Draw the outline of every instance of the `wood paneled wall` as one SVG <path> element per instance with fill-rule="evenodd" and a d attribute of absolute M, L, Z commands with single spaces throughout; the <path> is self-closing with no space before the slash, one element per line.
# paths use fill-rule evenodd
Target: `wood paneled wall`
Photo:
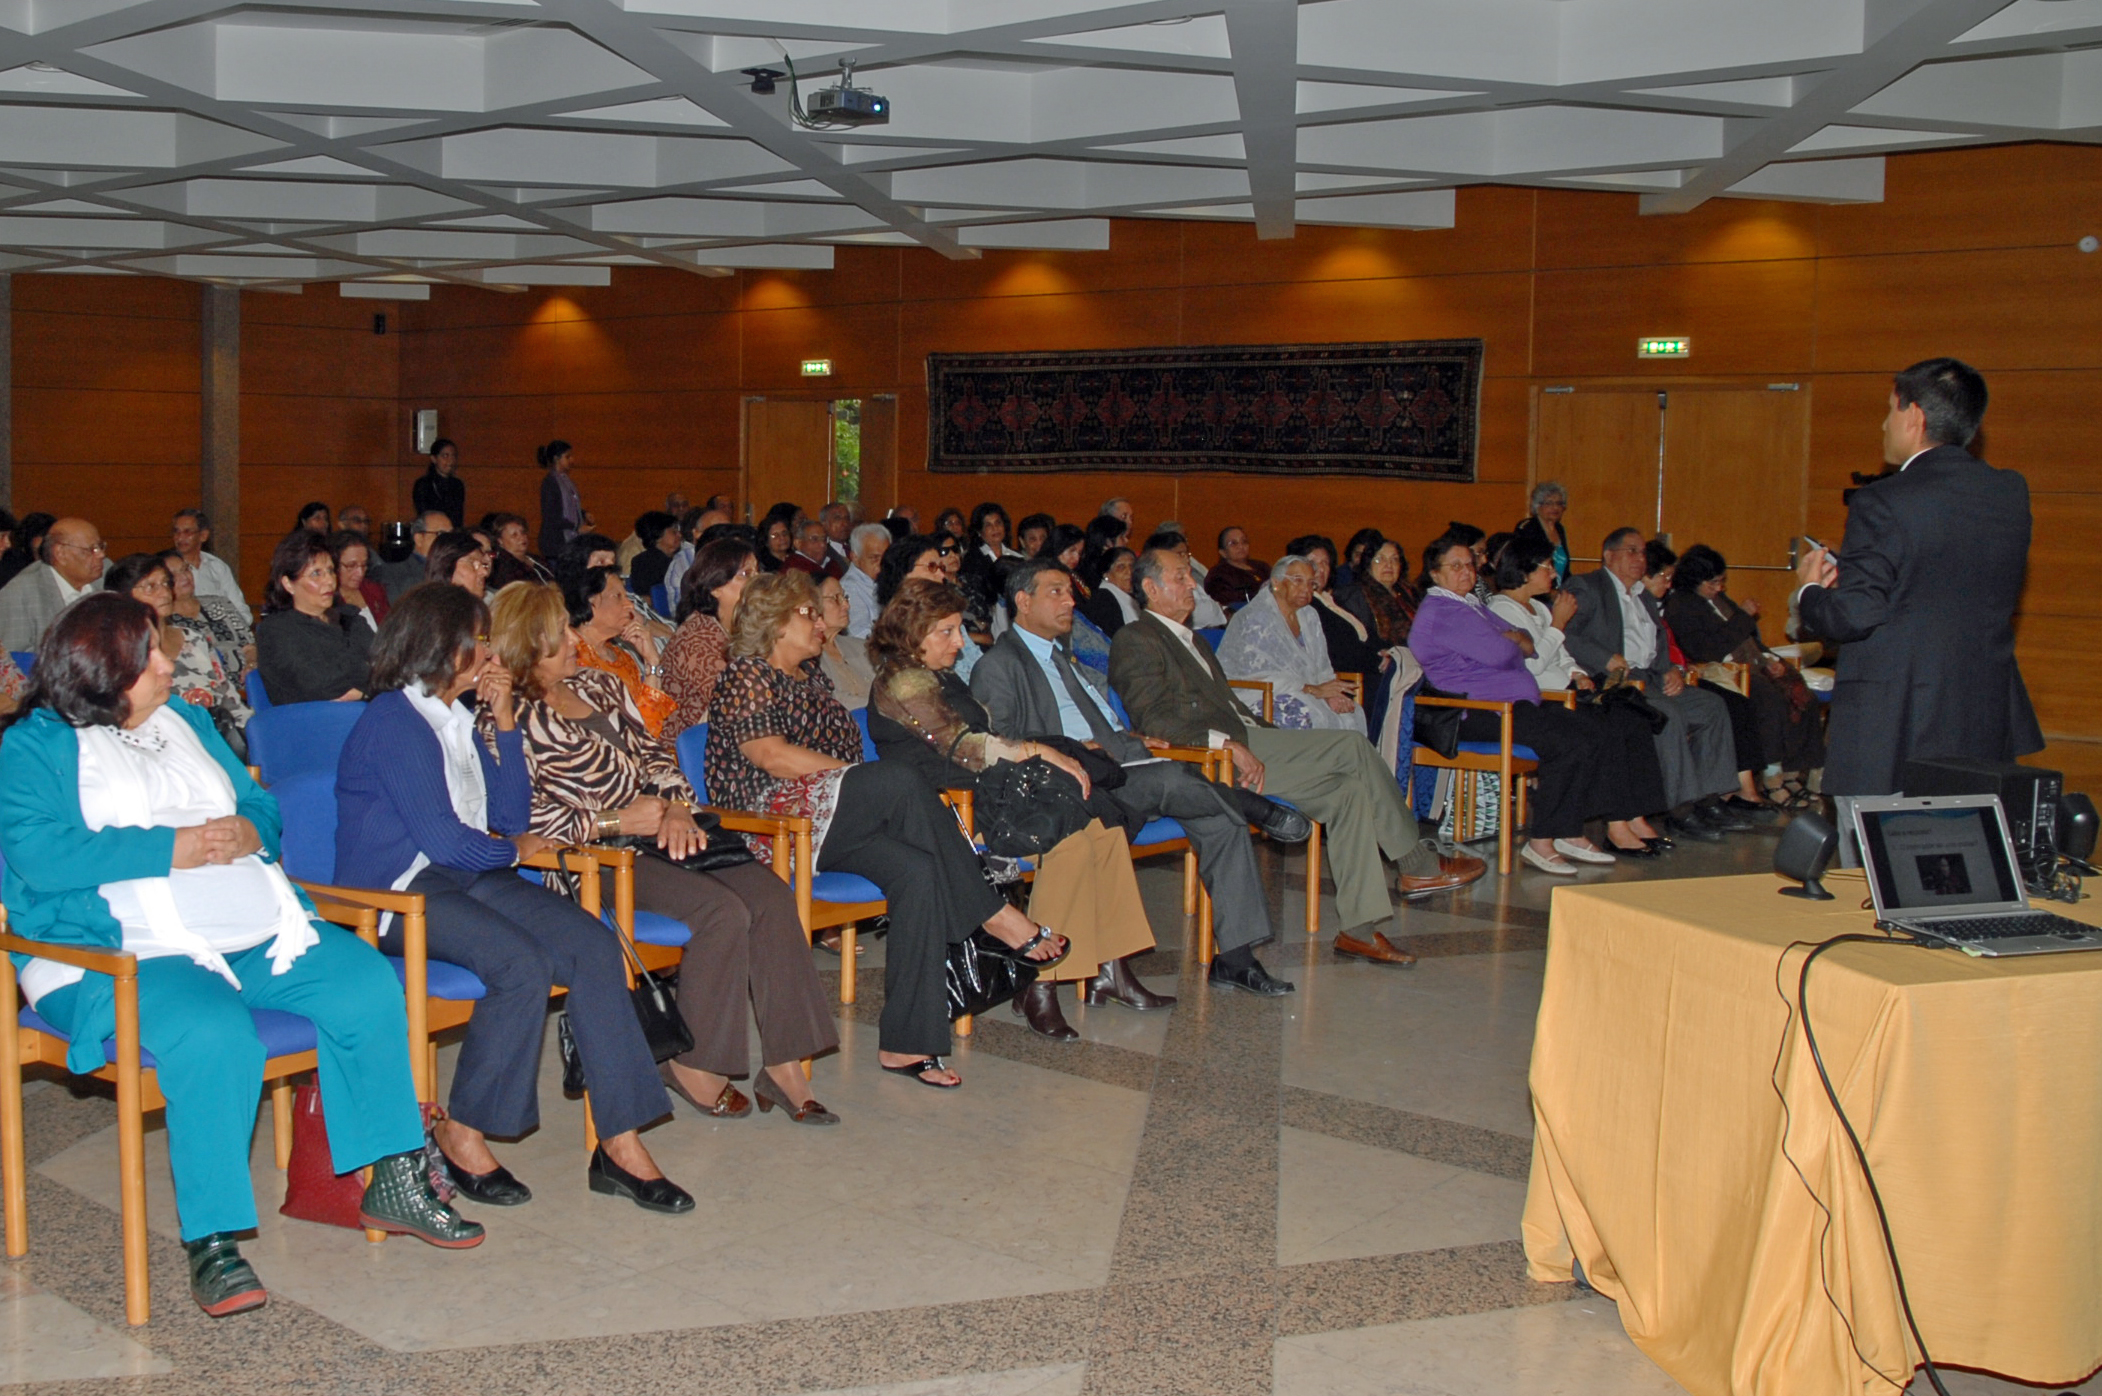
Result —
<path fill-rule="evenodd" d="M 1523 512 L 1534 388 L 1569 379 L 1699 376 L 1800 381 L 1811 398 L 1809 530 L 1836 540 L 1849 472 L 1878 470 L 1878 427 L 1891 370 L 1934 353 L 1961 355 L 1986 372 L 1995 396 L 1980 452 L 2030 477 L 2038 535 L 2021 630 L 2023 664 L 2049 732 L 2088 744 L 2052 748 L 2068 770 L 2102 772 L 2102 725 L 2080 693 L 2093 590 L 2062 583 L 2102 514 L 2084 427 L 2088 405 L 2102 399 L 2102 256 L 2077 251 L 2079 236 L 2102 232 L 2102 150 L 2036 145 L 1891 157 L 1884 203 L 1843 208 L 1719 199 L 1686 216 L 1643 218 L 1629 195 L 1494 188 L 1461 189 L 1453 230 L 1409 232 L 1303 227 L 1292 241 L 1264 243 L 1238 223 L 1118 221 L 1107 253 L 993 252 L 959 263 L 917 249 L 841 247 L 833 272 L 753 271 L 718 279 L 622 267 L 609 288 L 549 288 L 515 295 L 439 286 L 429 302 L 391 306 L 400 338 L 370 335 L 371 303 L 339 301 L 318 286 L 303 297 L 244 296 L 244 515 L 253 538 L 310 496 L 407 508 L 410 413 L 436 407 L 444 434 L 460 441 L 471 508 L 537 513 L 534 446 L 557 435 L 574 443 L 582 494 L 615 536 L 674 487 L 694 498 L 737 488 L 741 396 L 896 396 L 896 496 L 923 511 L 987 498 L 1082 520 L 1111 494 L 1131 497 L 1142 525 L 1178 517 L 1200 541 L 1229 522 L 1246 526 L 1264 555 L 1304 528 L 1341 535 L 1370 522 L 1418 547 L 1451 518 L 1504 528 Z M 1447 337 L 1487 340 L 1479 479 L 1470 486 L 1203 475 L 934 476 L 924 470 L 928 351 Z M 117 540 L 194 492 L 196 291 L 170 282 L 17 276 L 17 507 L 83 508 Z M 1634 341 L 1651 333 L 1691 336 L 1691 360 L 1639 362 Z M 805 357 L 831 357 L 836 374 L 816 385 L 797 372 Z"/>

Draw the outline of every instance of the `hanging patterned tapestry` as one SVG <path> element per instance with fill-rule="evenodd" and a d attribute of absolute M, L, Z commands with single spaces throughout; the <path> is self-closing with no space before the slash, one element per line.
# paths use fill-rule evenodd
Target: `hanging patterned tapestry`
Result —
<path fill-rule="evenodd" d="M 1483 343 L 1472 340 L 929 355 L 929 469 L 937 472 L 1202 471 L 1272 474 L 1330 474 L 1471 482 L 1474 478 Z"/>

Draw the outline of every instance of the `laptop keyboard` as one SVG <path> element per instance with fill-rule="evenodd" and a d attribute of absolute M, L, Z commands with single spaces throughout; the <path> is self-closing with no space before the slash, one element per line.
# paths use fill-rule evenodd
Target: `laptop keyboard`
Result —
<path fill-rule="evenodd" d="M 2058 936 L 2068 939 L 2094 937 L 2098 932 L 2098 928 L 2053 913 L 2036 912 L 2010 916 L 1938 919 L 1928 924 L 1935 935 L 1958 941 L 1983 941 L 2035 936 Z"/>

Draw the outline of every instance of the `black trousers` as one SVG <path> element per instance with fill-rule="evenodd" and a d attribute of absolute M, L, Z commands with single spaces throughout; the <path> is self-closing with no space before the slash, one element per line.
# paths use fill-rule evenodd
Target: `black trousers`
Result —
<path fill-rule="evenodd" d="M 1557 704 L 1515 704 L 1513 726 L 1515 743 L 1533 748 L 1540 759 L 1537 790 L 1529 828 L 1533 838 L 1581 838 L 1586 819 L 1625 820 L 1664 810 L 1668 805 L 1661 770 L 1648 724 L 1634 712 L 1620 707 L 1567 709 Z M 1495 713 L 1467 709 L 1459 733 L 1467 741 L 1494 742 L 1500 739 L 1500 721 Z"/>
<path fill-rule="evenodd" d="M 1759 771 L 1766 763 L 1757 711 L 1751 699 L 1719 686 L 1703 686 L 1722 700 L 1729 715 L 1738 771 Z"/>
<path fill-rule="evenodd" d="M 469 1020 L 447 1105 L 451 1116 L 471 1128 L 503 1138 L 517 1138 L 538 1126 L 538 1071 L 551 987 L 567 987 L 565 1006 L 584 1067 L 595 1126 L 603 1137 L 634 1130 L 670 1112 L 670 1104 L 637 1019 L 626 985 L 624 958 L 611 929 L 560 895 L 526 881 L 509 868 L 478 874 L 430 865 L 405 889 L 426 896 L 429 955 L 470 969 L 488 988 Z M 401 954 L 398 919 L 381 945 L 390 953 Z"/>
<path fill-rule="evenodd" d="M 854 765 L 842 779 L 836 813 L 816 862 L 820 871 L 845 871 L 861 876 L 881 887 L 889 903 L 890 928 L 885 959 L 885 1002 L 880 1016 L 879 1048 L 897 1054 L 940 1055 L 951 1048 L 945 979 L 947 950 L 1000 911 L 1006 902 L 984 881 L 979 860 L 952 814 L 925 779 L 900 760 Z"/>

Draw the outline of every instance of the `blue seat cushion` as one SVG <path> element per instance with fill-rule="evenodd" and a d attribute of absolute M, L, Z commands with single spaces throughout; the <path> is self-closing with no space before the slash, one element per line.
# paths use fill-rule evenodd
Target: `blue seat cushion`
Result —
<path fill-rule="evenodd" d="M 638 909 L 635 913 L 634 940 L 639 944 L 673 947 L 684 947 L 691 938 L 691 932 L 686 924 L 669 916 Z"/>
<path fill-rule="evenodd" d="M 472 971 L 452 963 L 430 958 L 427 963 L 427 996 L 452 1001 L 478 1001 L 486 996 L 486 987 Z M 387 956 L 399 979 L 406 984 L 406 966 L 403 957 Z"/>
<path fill-rule="evenodd" d="M 317 1033 L 311 1021 L 303 1016 L 277 1010 L 251 1009 L 250 1013 L 267 1056 L 276 1057 L 315 1050 L 317 1043 Z M 66 1041 L 71 1040 L 28 1007 L 19 1012 L 20 1026 Z M 117 1045 L 113 1036 L 103 1043 L 104 1062 L 115 1064 Z M 141 1066 L 146 1069 L 155 1069 L 158 1064 L 152 1053 L 141 1047 Z"/>
<path fill-rule="evenodd" d="M 1161 817 L 1150 821 L 1131 842 L 1135 848 L 1142 848 L 1186 838 L 1186 830 L 1173 818 Z"/>
<path fill-rule="evenodd" d="M 1494 742 L 1477 742 L 1463 741 L 1458 744 L 1459 751 L 1463 753 L 1494 757 L 1498 755 L 1500 750 L 1499 744 Z M 1537 755 L 1534 750 L 1527 746 L 1514 744 L 1512 750 L 1513 758 L 1538 761 Z"/>
<path fill-rule="evenodd" d="M 812 893 L 814 900 L 835 903 L 855 903 L 878 902 L 887 900 L 885 893 L 873 882 L 850 872 L 816 872 L 812 880 Z"/>

